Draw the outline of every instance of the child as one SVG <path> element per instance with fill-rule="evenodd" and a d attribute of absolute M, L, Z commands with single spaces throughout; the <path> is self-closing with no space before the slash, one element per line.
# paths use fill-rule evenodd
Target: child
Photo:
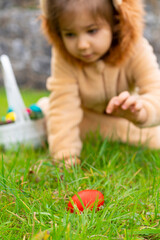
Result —
<path fill-rule="evenodd" d="M 82 140 L 88 130 L 94 131 L 99 127 L 102 137 L 108 137 L 114 140 L 118 140 L 132 144 L 146 144 L 151 148 L 160 148 L 160 102 L 160 71 L 152 48 L 143 36 L 143 6 L 141 0 L 49 0 L 41 0 L 42 16 L 42 22 L 44 31 L 53 47 L 52 54 L 51 69 L 52 73 L 47 82 L 47 88 L 51 93 L 49 99 L 42 99 L 38 102 L 46 114 L 47 124 L 49 148 L 54 160 L 65 160 L 67 164 L 71 164 L 71 161 L 80 163 L 79 157 L 82 147 Z"/>

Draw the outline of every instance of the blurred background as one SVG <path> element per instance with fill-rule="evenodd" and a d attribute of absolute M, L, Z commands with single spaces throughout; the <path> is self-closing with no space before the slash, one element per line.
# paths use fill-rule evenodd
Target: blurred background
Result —
<path fill-rule="evenodd" d="M 20 87 L 38 89 L 45 89 L 46 79 L 50 73 L 50 63 L 51 49 L 49 45 L 43 35 L 41 29 L 39 15 L 40 17 L 39 0 L 0 0 L 0 55 L 4 54 L 8 55 L 11 61 L 18 84 Z M 144 0 L 146 13 L 145 20 L 146 25 L 144 35 L 149 41 L 153 47 L 159 63 L 160 65 L 160 40 L 159 42 L 160 34 L 160 0 Z M 0 71 L 0 85 L 3 85 L 2 77 Z"/>

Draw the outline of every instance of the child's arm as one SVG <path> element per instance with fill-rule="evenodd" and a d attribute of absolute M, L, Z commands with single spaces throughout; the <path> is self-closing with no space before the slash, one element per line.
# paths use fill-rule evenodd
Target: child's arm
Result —
<path fill-rule="evenodd" d="M 153 52 L 153 48 L 151 47 L 146 39 L 142 39 L 137 45 L 135 49 L 135 53 L 132 56 L 126 67 L 126 74 L 128 81 L 129 85 L 134 85 L 138 91 L 138 95 L 131 95 L 127 92 L 123 92 L 118 96 L 111 99 L 107 108 L 107 113 L 118 116 L 123 117 L 131 121 L 140 127 L 149 127 L 160 124 L 160 71 L 155 54 Z"/>
<path fill-rule="evenodd" d="M 54 52 L 54 56 L 52 59 L 52 76 L 48 79 L 47 84 L 48 89 L 51 93 L 49 99 L 49 107 L 47 117 L 47 121 L 48 139 L 50 152 L 54 160 L 64 160 L 70 164 L 71 158 L 75 161 L 74 157 L 79 155 L 81 151 L 82 145 L 79 134 L 79 125 L 82 119 L 83 113 L 81 107 L 80 108 L 81 103 L 79 95 L 79 89 L 78 84 L 76 80 L 75 70 L 73 66 L 63 59 L 58 53 Z"/>

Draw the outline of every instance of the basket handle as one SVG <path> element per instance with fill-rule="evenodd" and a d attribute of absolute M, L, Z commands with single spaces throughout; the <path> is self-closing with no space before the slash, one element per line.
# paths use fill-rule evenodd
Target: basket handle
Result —
<path fill-rule="evenodd" d="M 16 122 L 19 121 L 23 121 L 30 120 L 30 119 L 26 110 L 25 104 L 24 103 L 20 92 L 16 81 L 12 67 L 8 56 L 6 55 L 1 55 L 0 58 L 2 69 L 3 78 L 5 87 L 8 104 L 9 107 L 13 108 L 13 109 L 16 114 Z"/>

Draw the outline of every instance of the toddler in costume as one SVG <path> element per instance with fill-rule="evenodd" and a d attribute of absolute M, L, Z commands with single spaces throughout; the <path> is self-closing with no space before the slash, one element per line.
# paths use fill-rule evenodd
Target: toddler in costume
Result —
<path fill-rule="evenodd" d="M 140 143 L 146 145 L 151 148 L 160 148 L 160 105 L 160 72 L 158 64 L 152 48 L 143 36 L 143 5 L 141 0 L 41 0 L 42 18 L 42 25 L 45 34 L 52 45 L 51 76 L 47 81 L 47 88 L 51 93 L 49 98 L 41 98 L 38 103 L 46 115 L 46 120 L 50 153 L 55 161 L 65 160 L 65 163 L 70 165 L 71 161 L 80 163 L 79 157 L 82 149 L 82 140 L 88 131 L 95 131 L 98 127 L 102 136 L 136 145 Z"/>

